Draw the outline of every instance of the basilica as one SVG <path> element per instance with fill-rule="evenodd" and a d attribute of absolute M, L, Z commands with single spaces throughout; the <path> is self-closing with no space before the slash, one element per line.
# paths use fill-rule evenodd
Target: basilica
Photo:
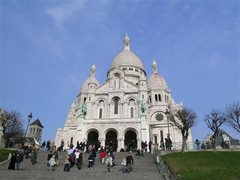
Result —
<path fill-rule="evenodd" d="M 61 143 L 61 139 L 65 141 L 66 146 L 70 144 L 76 145 L 77 141 L 89 144 L 95 144 L 100 142 L 103 147 L 113 144 L 114 150 L 119 151 L 122 149 L 126 150 L 130 146 L 140 150 L 142 142 L 152 142 L 152 145 L 159 148 L 160 142 L 164 142 L 167 137 L 171 139 L 172 143 L 172 149 L 180 149 L 182 141 L 181 132 L 169 122 L 169 115 L 170 111 L 176 111 L 182 107 L 182 103 L 176 104 L 171 94 L 171 92 L 165 80 L 158 71 L 158 66 L 155 59 L 152 63 L 152 73 L 148 77 L 140 58 L 131 50 L 130 43 L 130 39 L 126 33 L 123 43 L 123 50 L 114 58 L 108 71 L 106 81 L 102 84 L 99 83 L 95 74 L 97 69 L 94 64 L 90 69 L 90 75 L 83 84 L 79 93 L 76 97 L 76 101 L 72 103 L 63 128 L 57 129 L 55 143 L 58 147 Z M 190 131 L 187 143 L 193 140 Z"/>

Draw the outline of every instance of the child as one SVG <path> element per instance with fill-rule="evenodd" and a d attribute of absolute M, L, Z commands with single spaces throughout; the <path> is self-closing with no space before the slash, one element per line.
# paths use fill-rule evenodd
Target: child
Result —
<path fill-rule="evenodd" d="M 68 153 L 64 162 L 64 170 L 62 171 L 66 171 L 69 172 L 70 170 L 70 163 Z"/>
<path fill-rule="evenodd" d="M 49 161 L 49 169 L 50 171 L 54 171 L 54 167 L 56 163 L 55 159 L 55 155 L 53 155 Z"/>
<path fill-rule="evenodd" d="M 108 158 L 106 159 L 106 163 L 108 171 L 109 173 L 110 171 L 110 169 L 113 165 L 113 160 L 112 155 L 111 157 L 108 153 Z"/>
<path fill-rule="evenodd" d="M 122 161 L 121 165 L 122 167 L 122 171 L 123 173 L 127 172 L 127 166 L 126 159 L 125 157 Z"/>

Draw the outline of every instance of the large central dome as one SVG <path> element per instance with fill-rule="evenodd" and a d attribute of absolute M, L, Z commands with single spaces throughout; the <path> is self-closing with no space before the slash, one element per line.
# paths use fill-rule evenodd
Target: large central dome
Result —
<path fill-rule="evenodd" d="M 112 69 L 116 67 L 125 66 L 131 66 L 139 68 L 143 70 L 144 70 L 143 64 L 142 63 L 139 57 L 133 53 L 130 49 L 130 41 L 128 35 L 126 34 L 124 41 L 124 50 L 117 55 L 114 59 L 111 65 L 110 69 Z"/>

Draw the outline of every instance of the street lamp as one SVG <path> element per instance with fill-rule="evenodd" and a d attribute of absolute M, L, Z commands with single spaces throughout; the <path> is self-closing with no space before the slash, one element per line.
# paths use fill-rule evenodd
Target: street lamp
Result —
<path fill-rule="evenodd" d="M 27 127 L 25 133 L 25 137 L 26 137 L 28 129 L 29 124 L 32 118 L 32 114 L 31 112 L 28 116 L 28 122 Z"/>
<path fill-rule="evenodd" d="M 168 133 L 167 136 L 169 140 L 170 136 L 169 124 L 169 120 L 170 110 L 167 108 L 165 112 L 165 113 L 167 117 Z"/>

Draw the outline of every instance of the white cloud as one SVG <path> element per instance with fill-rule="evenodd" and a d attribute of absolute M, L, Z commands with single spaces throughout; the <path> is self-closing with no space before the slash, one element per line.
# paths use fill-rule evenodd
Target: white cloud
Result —
<path fill-rule="evenodd" d="M 73 1 L 66 2 L 59 5 L 57 7 L 49 8 L 46 11 L 46 13 L 52 17 L 54 21 L 57 26 L 57 27 L 62 28 L 69 17 L 70 18 L 73 14 L 75 12 L 80 10 L 85 7 L 86 1 L 87 0 L 71 0 Z"/>

